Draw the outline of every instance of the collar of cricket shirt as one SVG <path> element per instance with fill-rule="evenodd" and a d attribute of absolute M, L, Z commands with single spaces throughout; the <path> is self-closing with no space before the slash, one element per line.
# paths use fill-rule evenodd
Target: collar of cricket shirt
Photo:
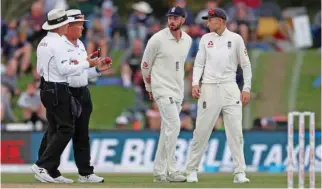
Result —
<path fill-rule="evenodd" d="M 177 40 L 171 33 L 170 29 L 168 28 L 167 34 L 168 34 L 170 40 L 176 40 L 177 42 Z M 184 34 L 182 30 L 180 30 L 181 32 L 181 36 L 180 41 L 184 39 Z"/>
<path fill-rule="evenodd" d="M 81 40 L 77 39 L 77 46 L 75 46 L 72 42 L 71 43 L 65 35 L 64 35 L 62 36 L 65 42 L 70 45 L 74 47 L 80 47 L 80 41 Z"/>
<path fill-rule="evenodd" d="M 229 31 L 226 27 L 225 29 L 221 35 L 220 35 L 216 33 L 217 36 L 224 36 L 228 34 Z"/>
<path fill-rule="evenodd" d="M 49 32 L 51 31 L 47 32 L 47 34 L 48 36 L 61 37 L 58 33 L 54 32 Z"/>

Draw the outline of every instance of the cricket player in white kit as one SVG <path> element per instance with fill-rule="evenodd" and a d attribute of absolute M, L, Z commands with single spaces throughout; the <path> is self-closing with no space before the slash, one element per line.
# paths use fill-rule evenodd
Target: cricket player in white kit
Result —
<path fill-rule="evenodd" d="M 244 158 L 243 145 L 242 120 L 242 104 L 247 104 L 250 99 L 251 79 L 252 75 L 251 70 L 251 65 L 249 60 L 244 42 L 241 36 L 233 32 L 229 31 L 226 27 L 226 14 L 224 10 L 217 8 L 209 10 L 208 15 L 202 18 L 207 20 L 207 24 L 211 32 L 204 35 L 201 39 L 198 52 L 195 60 L 193 72 L 193 86 L 192 93 L 193 97 L 198 98 L 198 110 L 196 123 L 196 127 L 194 131 L 186 170 L 187 178 L 187 182 L 198 182 L 197 171 L 204 152 L 215 123 L 221 111 L 223 115 L 227 142 L 230 149 L 234 164 L 234 183 L 244 183 L 250 180 L 246 178 L 245 171 L 246 166 Z M 244 86 L 241 94 L 236 81 L 236 73 L 238 64 L 240 64 L 243 71 L 244 81 Z"/>
<path fill-rule="evenodd" d="M 181 105 L 183 100 L 184 86 L 184 64 L 191 46 L 192 40 L 190 36 L 180 29 L 185 20 L 185 10 L 180 7 L 174 7 L 169 9 L 168 15 L 168 27 L 153 35 L 149 41 L 144 52 L 141 67 L 146 89 L 149 94 L 150 98 L 155 100 L 160 111 L 162 119 L 161 124 L 161 128 L 159 141 L 155 159 L 154 174 L 154 182 L 182 182 L 187 179 L 182 174 L 177 171 L 175 164 L 175 154 L 177 138 L 180 131 L 180 121 L 179 114 L 181 110 Z"/>

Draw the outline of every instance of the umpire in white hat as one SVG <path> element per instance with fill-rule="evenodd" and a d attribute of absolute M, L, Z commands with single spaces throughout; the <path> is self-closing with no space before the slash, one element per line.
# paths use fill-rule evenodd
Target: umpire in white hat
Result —
<path fill-rule="evenodd" d="M 63 39 L 62 36 L 66 34 L 69 22 L 75 19 L 73 18 L 68 18 L 64 9 L 54 9 L 47 14 L 47 21 L 43 24 L 42 28 L 48 31 L 47 35 L 42 39 L 37 48 L 37 72 L 42 76 L 41 83 L 41 100 L 46 109 L 46 116 L 49 122 L 48 131 L 52 133 L 51 137 L 48 138 L 46 148 L 37 161 L 31 168 L 37 179 L 43 182 L 48 182 L 57 183 L 62 179 L 62 175 L 50 175 L 51 170 L 57 170 L 60 163 L 60 156 L 73 135 L 75 130 L 74 121 L 75 117 L 80 114 L 81 108 L 77 102 L 71 95 L 67 81 L 68 76 L 76 75 L 80 75 L 84 69 L 95 66 L 104 60 L 98 58 L 94 59 L 74 57 L 72 53 Z"/>

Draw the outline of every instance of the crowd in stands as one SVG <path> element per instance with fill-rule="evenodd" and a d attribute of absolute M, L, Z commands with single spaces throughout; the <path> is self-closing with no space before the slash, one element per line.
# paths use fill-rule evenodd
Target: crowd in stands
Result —
<path fill-rule="evenodd" d="M 116 129 L 131 129 L 138 130 L 146 128 L 156 131 L 160 129 L 161 117 L 156 104 L 148 100 L 140 69 L 141 60 L 145 45 L 151 36 L 166 26 L 166 20 L 155 17 L 152 5 L 144 1 L 140 1 L 132 5 L 132 11 L 127 19 L 122 20 L 120 15 L 125 13 L 120 11 L 112 0 L 77 0 L 77 4 L 72 6 L 79 8 L 90 22 L 86 22 L 82 40 L 86 46 L 88 53 L 94 52 L 97 47 L 101 47 L 101 56 L 108 56 L 112 50 L 124 51 L 120 64 L 120 72 L 123 88 L 133 88 L 136 92 L 135 104 L 116 118 Z M 15 18 L 7 22 L 1 21 L 1 45 L 2 53 L 1 76 L 1 121 L 13 122 L 18 121 L 13 110 L 16 107 L 22 108 L 24 122 L 46 122 L 45 110 L 40 101 L 39 90 L 39 82 L 40 78 L 35 69 L 35 64 L 32 64 L 32 53 L 36 48 L 39 41 L 47 33 L 40 28 L 45 21 L 47 12 L 54 8 L 72 8 L 63 0 L 35 0 L 27 14 L 20 18 Z M 225 9 L 228 15 L 227 27 L 232 31 L 239 33 L 244 40 L 248 48 L 255 48 L 283 50 L 275 41 L 290 41 L 289 33 L 285 31 L 285 25 L 279 25 L 275 31 L 268 29 L 272 27 L 271 23 L 285 23 L 282 12 L 277 4 L 260 0 L 234 0 L 230 3 L 224 5 L 220 0 L 208 0 L 203 9 L 198 12 L 192 12 L 190 6 L 186 0 L 174 0 L 174 5 L 184 7 L 188 13 L 183 29 L 192 37 L 193 41 L 186 65 L 186 79 L 185 98 L 180 115 L 182 130 L 193 130 L 197 112 L 196 101 L 191 99 L 191 86 L 193 62 L 197 52 L 200 39 L 202 35 L 208 32 L 205 21 L 200 18 L 208 13 L 208 9 L 217 7 Z M 320 41 L 321 21 L 321 12 L 315 18 L 314 38 Z M 20 89 L 17 85 L 17 80 L 27 74 L 32 76 L 26 89 Z M 242 71 L 238 68 L 236 80 L 241 90 L 242 87 Z M 214 125 L 214 129 L 222 129 L 222 119 L 220 118 Z M 268 35 L 273 38 L 266 43 L 262 43 Z M 316 47 L 320 47 L 321 43 L 316 43 Z M 111 71 L 111 75 L 117 73 Z M 251 95 L 256 98 L 256 94 Z"/>

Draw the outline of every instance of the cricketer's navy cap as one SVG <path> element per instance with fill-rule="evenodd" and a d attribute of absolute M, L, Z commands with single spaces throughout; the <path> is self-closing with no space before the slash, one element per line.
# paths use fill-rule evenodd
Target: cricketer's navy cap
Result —
<path fill-rule="evenodd" d="M 178 16 L 185 17 L 186 15 L 184 8 L 178 7 L 180 6 L 177 6 L 170 8 L 167 14 L 167 16 Z"/>
<path fill-rule="evenodd" d="M 222 20 L 227 20 L 227 15 L 225 11 L 223 9 L 219 8 L 215 8 L 213 9 L 209 9 L 208 14 L 207 16 L 203 16 L 202 19 L 207 20 L 205 19 L 216 17 L 224 19 Z"/>

